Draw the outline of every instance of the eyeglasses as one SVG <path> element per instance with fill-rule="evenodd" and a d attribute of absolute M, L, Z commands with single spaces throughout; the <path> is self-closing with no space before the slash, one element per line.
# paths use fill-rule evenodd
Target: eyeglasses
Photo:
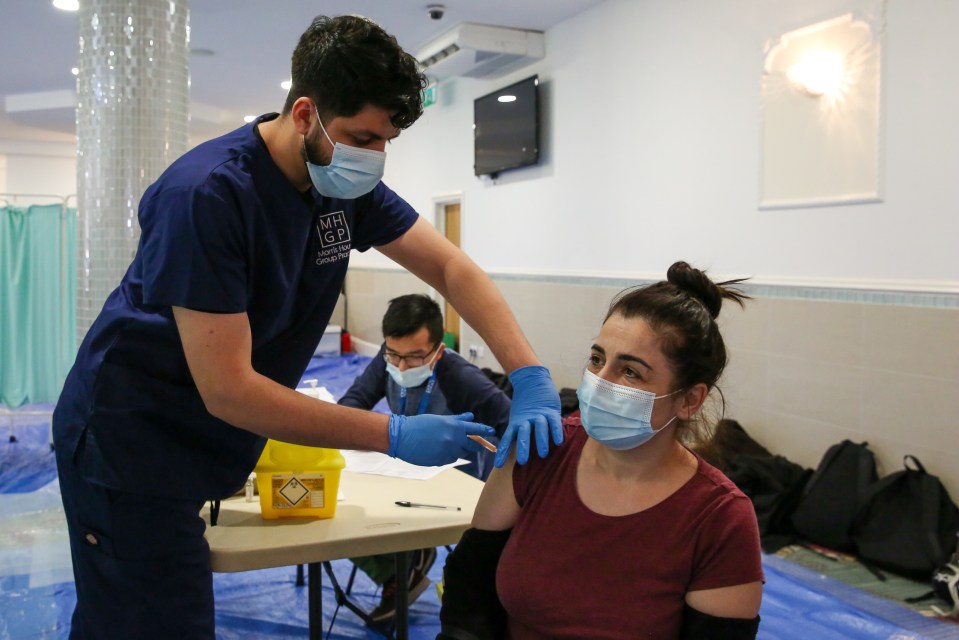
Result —
<path fill-rule="evenodd" d="M 402 361 L 405 361 L 408 367 L 413 368 L 422 366 L 433 360 L 429 357 L 438 349 L 440 343 L 438 343 L 425 354 L 418 354 L 402 355 L 388 350 L 384 352 L 384 358 L 386 362 L 395 366 L 399 366 Z"/>

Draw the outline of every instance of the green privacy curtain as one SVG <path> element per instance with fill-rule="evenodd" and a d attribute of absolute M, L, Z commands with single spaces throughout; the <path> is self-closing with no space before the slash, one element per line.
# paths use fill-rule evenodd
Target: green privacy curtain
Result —
<path fill-rule="evenodd" d="M 0 405 L 15 408 L 27 403 L 55 402 L 76 353 L 76 211 L 58 204 L 26 207 L 0 207 Z"/>

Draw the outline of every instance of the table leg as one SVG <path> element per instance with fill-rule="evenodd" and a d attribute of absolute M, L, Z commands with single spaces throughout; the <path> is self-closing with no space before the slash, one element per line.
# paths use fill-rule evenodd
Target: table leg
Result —
<path fill-rule="evenodd" d="M 396 640 L 408 640 L 408 603 L 409 581 L 409 571 L 408 552 L 404 552 L 395 553 L 396 578 L 397 589 L 396 596 L 396 609 L 394 618 L 395 622 L 395 636 Z"/>
<path fill-rule="evenodd" d="M 322 610 L 322 580 L 320 570 L 320 563 L 308 563 L 308 606 L 309 628 L 309 636 L 310 640 L 322 640 L 323 631 Z"/>

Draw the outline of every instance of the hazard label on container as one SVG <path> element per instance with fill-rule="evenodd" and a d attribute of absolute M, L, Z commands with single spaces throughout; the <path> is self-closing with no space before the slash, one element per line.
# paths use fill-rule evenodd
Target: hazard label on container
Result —
<path fill-rule="evenodd" d="M 305 474 L 273 474 L 271 478 L 272 492 L 273 509 L 325 508 L 325 473 Z"/>

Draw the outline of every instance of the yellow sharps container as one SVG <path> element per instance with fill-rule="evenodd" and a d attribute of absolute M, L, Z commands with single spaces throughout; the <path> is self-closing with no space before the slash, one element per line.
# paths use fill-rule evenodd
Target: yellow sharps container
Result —
<path fill-rule="evenodd" d="M 255 468 L 262 515 L 263 519 L 274 519 L 282 517 L 299 517 L 332 518 L 335 514 L 340 473 L 345 465 L 345 460 L 338 449 L 318 448 L 280 442 L 270 439 L 267 443 Z"/>

